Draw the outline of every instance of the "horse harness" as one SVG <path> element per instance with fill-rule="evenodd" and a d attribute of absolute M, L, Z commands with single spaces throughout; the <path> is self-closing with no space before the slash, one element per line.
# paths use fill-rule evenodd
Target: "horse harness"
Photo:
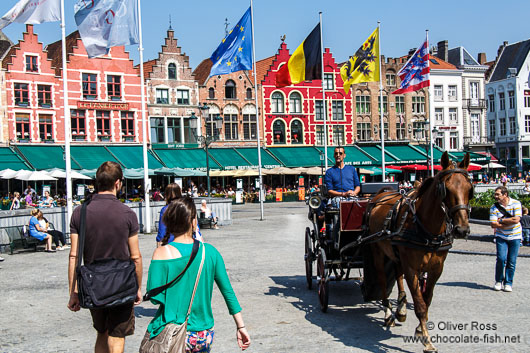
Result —
<path fill-rule="evenodd" d="M 446 176 L 456 173 L 463 174 L 467 179 L 468 174 L 466 170 L 459 168 L 442 170 L 437 176 L 436 194 L 441 200 L 441 207 L 444 213 L 445 221 L 445 230 L 439 234 L 434 234 L 428 231 L 416 213 L 416 204 L 418 197 L 412 195 L 413 190 L 407 193 L 393 192 L 389 193 L 379 200 L 374 203 L 370 202 L 366 210 L 364 221 L 365 235 L 368 230 L 368 221 L 374 207 L 378 204 L 391 199 L 399 195 L 399 197 L 387 213 L 384 221 L 382 230 L 376 233 L 369 235 L 363 237 L 363 241 L 373 242 L 391 238 L 392 245 L 399 245 L 431 251 L 442 251 L 450 249 L 454 240 L 452 235 L 454 226 L 452 218 L 457 211 L 464 209 L 469 214 L 472 208 L 467 204 L 459 204 L 449 208 L 445 205 L 445 200 L 447 193 L 445 184 Z M 412 229 L 408 228 L 403 229 L 410 212 L 411 212 L 414 226 Z M 474 190 L 472 186 L 469 195 L 470 200 L 473 196 Z M 401 217 L 399 217 L 403 206 L 405 208 Z"/>

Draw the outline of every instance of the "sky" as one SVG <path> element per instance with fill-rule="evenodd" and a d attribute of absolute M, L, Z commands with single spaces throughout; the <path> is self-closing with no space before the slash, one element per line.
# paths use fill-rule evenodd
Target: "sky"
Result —
<path fill-rule="evenodd" d="M 256 54 L 258 60 L 274 55 L 281 44 L 280 36 L 286 35 L 286 44 L 292 53 L 319 21 L 319 11 L 323 12 L 323 46 L 329 47 L 337 62 L 346 61 L 367 38 L 381 20 L 381 52 L 387 57 L 397 57 L 408 54 L 409 49 L 418 47 L 425 38 L 425 30 L 429 29 L 429 41 L 431 46 L 442 40 L 448 40 L 450 48 L 464 46 L 475 59 L 479 52 L 485 52 L 488 61 L 494 60 L 499 46 L 504 40 L 513 43 L 530 38 L 530 31 L 527 24 L 530 11 L 530 0 L 486 0 L 404 1 L 386 0 L 382 1 L 336 0 L 254 0 L 254 19 Z M 207 0 L 199 1 L 141 0 L 144 50 L 144 61 L 157 58 L 168 29 L 170 16 L 175 36 L 184 53 L 189 56 L 192 70 L 204 59 L 210 57 L 224 36 L 226 17 L 232 28 L 250 5 L 250 1 L 242 0 L 221 1 Z M 44 45 L 60 40 L 61 31 L 58 23 L 35 24 L 35 31 Z M 21 37 L 26 25 L 14 23 L 2 30 L 15 44 Z M 72 9 L 77 0 L 65 0 L 67 34 L 76 30 Z M 0 4 L 0 14 L 5 14 L 18 0 L 2 0 Z M 139 63 L 138 46 L 127 46 L 134 63 Z"/>

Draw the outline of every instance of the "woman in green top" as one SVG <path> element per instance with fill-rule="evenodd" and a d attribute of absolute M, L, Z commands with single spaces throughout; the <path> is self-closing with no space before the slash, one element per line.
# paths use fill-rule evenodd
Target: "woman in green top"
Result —
<path fill-rule="evenodd" d="M 214 322 L 211 305 L 213 286 L 215 280 L 224 298 L 230 314 L 232 315 L 236 324 L 237 331 L 236 335 L 239 347 L 244 350 L 250 346 L 250 337 L 245 327 L 241 312 L 241 308 L 230 283 L 222 256 L 212 245 L 201 243 L 201 247 L 205 246 L 205 259 L 187 326 L 187 352 L 210 352 L 214 331 Z M 193 245 L 193 239 L 192 234 L 197 227 L 196 206 L 191 198 L 175 199 L 168 207 L 163 216 L 163 221 L 167 228 L 167 234 L 174 234 L 174 240 L 168 244 L 168 235 L 162 239 L 162 246 L 155 250 L 149 269 L 147 291 L 165 284 L 175 278 L 185 267 L 190 257 Z M 159 308 L 147 329 L 152 338 L 158 335 L 168 323 L 180 324 L 184 323 L 201 260 L 202 247 L 198 254 L 180 280 L 164 291 L 150 300 L 154 304 L 158 304 Z"/>

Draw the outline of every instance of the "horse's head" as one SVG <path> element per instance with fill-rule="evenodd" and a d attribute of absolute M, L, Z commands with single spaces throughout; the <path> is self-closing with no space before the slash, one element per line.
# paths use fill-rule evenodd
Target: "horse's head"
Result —
<path fill-rule="evenodd" d="M 472 183 L 469 179 L 467 170 L 471 159 L 468 152 L 462 161 L 455 166 L 450 160 L 447 151 L 443 153 L 441 160 L 442 171 L 435 176 L 437 198 L 441 201 L 442 207 L 453 224 L 453 235 L 457 238 L 465 238 L 470 234 L 469 219 L 470 209 L 469 202 L 473 196 L 474 191 Z"/>

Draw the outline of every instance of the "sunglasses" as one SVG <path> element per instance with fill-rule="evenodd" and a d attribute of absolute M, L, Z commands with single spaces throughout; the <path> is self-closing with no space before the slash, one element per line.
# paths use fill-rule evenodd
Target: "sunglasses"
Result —
<path fill-rule="evenodd" d="M 334 155 L 342 155 L 345 153 L 343 152 L 335 152 Z"/>

